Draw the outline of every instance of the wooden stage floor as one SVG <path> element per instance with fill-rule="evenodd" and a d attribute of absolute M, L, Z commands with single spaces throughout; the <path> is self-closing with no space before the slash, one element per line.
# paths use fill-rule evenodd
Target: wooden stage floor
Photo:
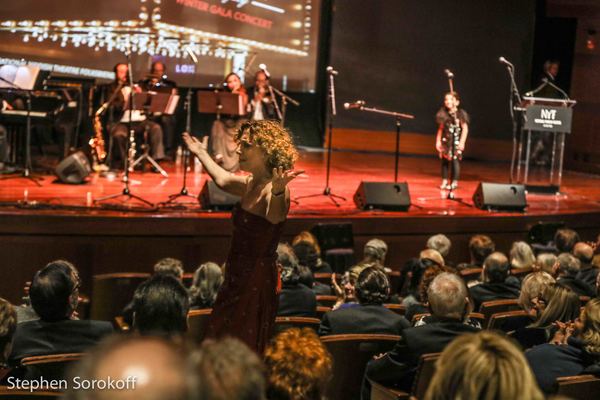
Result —
<path fill-rule="evenodd" d="M 68 185 L 55 182 L 55 177 L 47 175 L 39 187 L 25 179 L 0 180 L 0 258 L 4 263 L 3 271 L 12 274 L 10 280 L 0 279 L 0 295 L 14 301 L 18 300 L 23 282 L 30 279 L 35 271 L 53 259 L 66 258 L 78 264 L 85 285 L 90 285 L 94 274 L 120 271 L 147 272 L 157 259 L 168 256 L 176 257 L 184 261 L 186 272 L 191 272 L 200 263 L 208 260 L 223 262 L 228 250 L 231 231 L 229 213 L 202 211 L 196 202 L 187 210 L 160 208 L 144 211 L 119 211 L 87 206 L 90 200 L 109 194 L 120 193 L 123 187 L 120 179 L 94 176 L 85 185 Z M 539 221 L 562 222 L 578 231 L 584 240 L 592 240 L 600 231 L 600 177 L 565 172 L 560 195 L 528 194 L 529 206 L 525 212 L 490 212 L 473 208 L 471 197 L 479 182 L 507 182 L 509 173 L 507 163 L 462 162 L 462 179 L 456 195 L 464 202 L 447 200 L 439 190 L 439 160 L 432 158 L 400 157 L 400 181 L 408 182 L 413 206 L 406 212 L 361 211 L 354 204 L 352 197 L 361 180 L 372 181 L 393 181 L 394 155 L 350 152 L 333 152 L 330 185 L 333 193 L 348 198 L 337 208 L 327 197 L 319 196 L 293 204 L 285 227 L 283 240 L 291 240 L 296 234 L 321 222 L 352 222 L 355 254 L 361 254 L 364 243 L 372 237 L 379 237 L 387 241 L 390 247 L 388 262 L 391 268 L 397 268 L 421 250 L 430 235 L 441 232 L 448 235 L 453 243 L 450 259 L 456 263 L 468 259 L 467 244 L 470 236 L 476 233 L 491 234 L 499 250 L 508 252 L 513 240 L 525 240 L 530 227 Z M 171 164 L 166 164 L 169 178 L 151 172 L 131 174 L 131 192 L 155 203 L 167 201 L 169 194 L 179 193 L 182 183 L 182 171 Z M 302 151 L 297 167 L 307 172 L 291 183 L 293 196 L 322 193 L 325 183 L 326 154 L 321 151 Z M 188 183 L 189 192 L 198 194 L 206 179 L 207 175 L 190 173 Z"/>

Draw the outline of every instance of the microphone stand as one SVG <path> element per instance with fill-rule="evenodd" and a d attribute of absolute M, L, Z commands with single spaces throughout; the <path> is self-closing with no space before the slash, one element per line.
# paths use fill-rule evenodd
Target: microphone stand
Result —
<path fill-rule="evenodd" d="M 274 87 L 270 86 L 270 84 L 269 83 L 271 95 L 273 92 L 275 93 L 281 97 L 282 106 L 281 107 L 281 125 L 283 126 L 285 125 L 285 121 L 287 105 L 288 102 L 294 105 L 295 106 L 300 106 L 300 103 L 294 99 L 290 97 L 281 91 Z"/>
<path fill-rule="evenodd" d="M 518 146 L 517 141 L 517 137 L 520 121 L 523 115 L 523 110 L 521 106 L 522 100 L 514 76 L 514 67 L 511 65 L 507 65 L 507 70 L 509 74 L 511 86 L 510 89 L 511 93 L 509 103 L 510 113 L 513 125 L 513 148 L 511 162 L 509 182 L 513 184 L 514 178 L 514 172 Z M 518 104 L 518 108 L 514 106 L 515 99 Z M 519 118 L 515 115 L 515 111 L 519 112 Z"/>
<path fill-rule="evenodd" d="M 132 138 L 134 137 L 135 133 L 133 128 L 132 115 L 134 104 L 134 90 L 131 60 L 131 51 L 127 51 L 128 76 L 130 85 L 129 101 L 127 113 L 128 112 L 129 119 L 128 120 L 129 140 L 127 140 L 127 146 L 125 154 L 124 167 L 124 175 L 122 180 L 124 184 L 122 192 L 120 193 L 109 195 L 94 200 L 95 204 L 101 203 L 105 201 L 121 197 L 125 197 L 123 203 L 124 203 L 132 199 L 137 200 L 151 208 L 155 208 L 154 204 L 146 200 L 141 197 L 131 193 L 129 186 L 130 179 L 129 178 L 129 153 L 132 142 Z"/>
<path fill-rule="evenodd" d="M 325 187 L 322 193 L 308 195 L 297 197 L 294 200 L 297 204 L 300 199 L 322 196 L 326 196 L 333 202 L 336 207 L 341 206 L 336 199 L 340 199 L 342 201 L 346 201 L 346 198 L 332 193 L 329 185 L 330 177 L 331 160 L 332 150 L 332 135 L 333 119 L 336 114 L 335 89 L 335 83 L 334 74 L 329 73 L 329 91 L 328 95 L 329 99 L 328 116 L 328 141 L 327 156 L 326 179 Z"/>

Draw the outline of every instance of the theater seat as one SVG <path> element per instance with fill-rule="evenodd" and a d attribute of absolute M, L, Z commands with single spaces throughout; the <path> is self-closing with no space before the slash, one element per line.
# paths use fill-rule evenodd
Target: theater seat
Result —
<path fill-rule="evenodd" d="M 327 398 L 330 400 L 345 400 L 360 399 L 360 391 L 363 377 L 366 365 L 374 356 L 391 350 L 401 337 L 394 335 L 360 334 L 344 334 L 342 335 L 332 335 L 320 338 L 324 345 L 331 354 L 334 362 L 333 376 L 327 387 Z"/>
<path fill-rule="evenodd" d="M 597 400 L 600 393 L 600 378 L 598 378 L 593 375 L 580 375 L 578 376 L 562 377 L 557 379 L 558 387 L 557 395 L 576 400 Z"/>
<path fill-rule="evenodd" d="M 322 320 L 324 314 L 332 310 L 332 308 L 330 307 L 321 306 L 317 306 L 316 314 L 317 319 Z"/>
<path fill-rule="evenodd" d="M 486 323 L 484 327 L 488 325 L 490 319 L 493 314 L 503 312 L 519 310 L 521 309 L 518 303 L 518 299 L 505 299 L 501 300 L 496 300 L 483 302 L 480 306 L 479 312 L 485 316 Z"/>
<path fill-rule="evenodd" d="M 208 309 L 204 309 L 194 310 L 189 311 L 188 316 L 188 330 L 186 336 L 194 343 L 201 343 L 204 337 L 206 327 L 209 319 L 212 313 L 212 308 Z"/>
<path fill-rule="evenodd" d="M 91 307 L 91 319 L 96 320 L 102 320 L 112 322 L 116 316 L 120 315 L 125 306 L 129 304 L 137 287 L 151 276 L 147 273 L 111 273 L 109 274 L 94 275 L 93 279 Z"/>
<path fill-rule="evenodd" d="M 275 323 L 275 335 L 288 329 L 293 328 L 310 328 L 317 332 L 320 324 L 320 320 L 316 318 L 300 317 L 293 317 L 281 316 L 276 318 Z"/>
<path fill-rule="evenodd" d="M 68 353 L 64 354 L 60 354 L 26 357 L 21 360 L 20 365 L 17 369 L 23 378 L 30 380 L 39 379 L 41 376 L 48 380 L 57 380 L 64 379 L 67 368 L 74 363 L 78 361 L 83 357 L 84 353 Z"/>
<path fill-rule="evenodd" d="M 331 308 L 336 302 L 337 301 L 337 297 L 336 296 L 328 295 L 318 295 L 316 296 L 317 304 L 320 306 L 327 307 Z"/>
<path fill-rule="evenodd" d="M 514 311 L 511 311 L 496 313 L 490 317 L 487 329 L 505 332 L 509 332 L 524 328 L 533 322 L 533 321 L 527 312 L 523 310 L 518 310 Z"/>
<path fill-rule="evenodd" d="M 481 278 L 482 268 L 469 268 L 460 271 L 460 274 L 463 279 L 467 285 L 470 281 L 474 281 L 477 280 Z"/>
<path fill-rule="evenodd" d="M 398 304 L 383 304 L 384 307 L 400 315 L 404 316 L 406 312 L 406 308 L 404 305 Z"/>

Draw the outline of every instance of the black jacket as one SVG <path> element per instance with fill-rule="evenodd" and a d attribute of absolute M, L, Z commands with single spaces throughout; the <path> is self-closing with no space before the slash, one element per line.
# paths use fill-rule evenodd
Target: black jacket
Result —
<path fill-rule="evenodd" d="M 471 287 L 469 290 L 475 306 L 475 310 L 479 310 L 481 303 L 488 301 L 506 299 L 515 299 L 519 297 L 520 291 L 520 282 L 514 277 L 510 277 L 501 283 L 482 283 Z"/>
<path fill-rule="evenodd" d="M 383 334 L 400 335 L 404 329 L 410 326 L 409 322 L 403 317 L 388 309 L 381 305 L 359 305 L 355 306 L 328 312 L 324 315 L 319 328 L 319 335 L 352 334 Z"/>
<path fill-rule="evenodd" d="M 94 345 L 103 337 L 112 333 L 113 329 L 111 322 L 88 320 L 64 320 L 56 322 L 48 322 L 40 320 L 36 320 L 18 324 L 15 332 L 12 351 L 9 357 L 9 364 L 17 365 L 22 358 L 32 356 L 83 352 Z"/>
<path fill-rule="evenodd" d="M 369 378 L 386 386 L 394 386 L 406 391 L 410 391 L 420 357 L 425 354 L 442 352 L 447 345 L 458 336 L 467 333 L 476 333 L 479 329 L 456 320 L 436 318 L 426 325 L 404 329 L 401 339 L 392 350 L 382 357 L 368 363 L 365 373 Z M 370 398 L 367 394 L 370 390 L 365 379 L 363 387 L 363 399 Z"/>
<path fill-rule="evenodd" d="M 557 283 L 561 285 L 569 288 L 580 296 L 584 296 L 595 297 L 595 292 L 594 288 L 583 281 L 571 276 L 565 276 L 557 278 Z"/>
<path fill-rule="evenodd" d="M 277 314 L 277 316 L 315 317 L 317 304 L 315 293 L 309 288 L 302 284 L 297 284 L 295 285 L 283 285 L 279 298 L 279 304 Z"/>
<path fill-rule="evenodd" d="M 584 282 L 591 287 L 595 287 L 596 281 L 597 276 L 600 271 L 600 269 L 595 268 L 589 264 L 582 264 L 581 268 L 579 272 L 575 278 Z"/>

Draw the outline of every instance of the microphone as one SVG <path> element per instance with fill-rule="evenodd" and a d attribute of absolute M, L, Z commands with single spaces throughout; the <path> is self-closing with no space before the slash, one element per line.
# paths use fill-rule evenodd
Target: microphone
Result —
<path fill-rule="evenodd" d="M 444 72 L 446 74 L 447 78 L 452 79 L 454 78 L 454 74 L 448 69 L 445 69 Z"/>
<path fill-rule="evenodd" d="M 267 79 L 270 79 L 271 75 L 267 69 L 267 67 L 264 63 L 260 63 L 262 64 L 259 64 L 259 69 L 266 75 Z"/>
<path fill-rule="evenodd" d="M 361 108 L 366 104 L 364 100 L 357 100 L 357 101 L 350 103 L 346 103 L 344 104 L 344 108 L 347 110 L 358 108 L 360 109 Z"/>
<path fill-rule="evenodd" d="M 338 75 L 338 71 L 334 70 L 332 66 L 328 66 L 326 69 L 327 73 L 331 75 L 335 75 L 334 76 Z"/>
<path fill-rule="evenodd" d="M 499 62 L 511 68 L 514 68 L 513 64 L 508 61 L 505 57 L 501 56 L 500 58 L 499 56 Z"/>

